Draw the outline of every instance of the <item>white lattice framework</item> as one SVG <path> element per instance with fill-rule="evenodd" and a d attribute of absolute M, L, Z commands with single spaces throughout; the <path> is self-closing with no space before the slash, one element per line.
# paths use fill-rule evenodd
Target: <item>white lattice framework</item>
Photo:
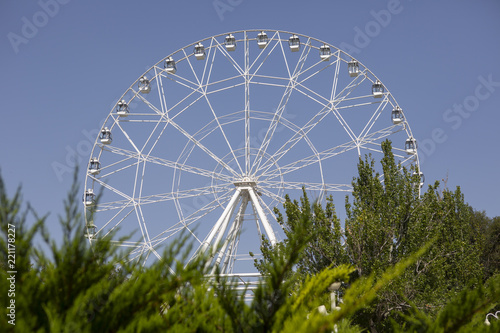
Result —
<path fill-rule="evenodd" d="M 338 48 L 308 36 L 273 30 L 263 30 L 268 38 L 264 45 L 257 37 L 261 30 L 245 30 L 213 36 L 189 45 L 169 55 L 150 68 L 126 90 L 116 107 L 111 110 L 103 126 L 112 134 L 112 141 L 105 135 L 95 140 L 85 182 L 86 196 L 87 236 L 91 242 L 117 229 L 116 242 L 131 249 L 130 260 L 139 260 L 144 264 L 161 258 L 163 247 L 183 232 L 191 238 L 195 245 L 191 255 L 214 250 L 213 260 L 224 275 L 246 277 L 255 273 L 249 251 L 258 256 L 262 235 L 274 243 L 282 236 L 272 208 L 283 203 L 285 194 L 298 198 L 304 187 L 313 198 L 323 200 L 328 193 L 349 192 L 359 156 L 381 154 L 380 143 L 386 139 L 392 140 L 395 156 L 405 165 L 418 164 L 418 154 L 405 146 L 405 141 L 413 136 L 404 114 L 400 112 L 396 121 L 390 115 L 400 107 L 385 86 L 376 92 L 371 90 L 380 80 L 361 63 Z M 291 35 L 300 40 L 300 44 L 289 45 Z M 101 196 L 98 205 L 92 200 L 99 192 Z M 126 241 L 117 240 L 124 234 L 132 236 Z M 349 75 L 349 62 L 357 67 Z"/>

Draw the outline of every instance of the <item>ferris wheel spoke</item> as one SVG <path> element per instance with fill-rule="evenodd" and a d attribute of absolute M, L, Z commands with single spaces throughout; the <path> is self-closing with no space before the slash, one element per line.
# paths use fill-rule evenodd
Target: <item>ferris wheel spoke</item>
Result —
<path fill-rule="evenodd" d="M 160 71 L 159 75 L 162 79 L 166 79 L 176 84 L 184 87 L 189 89 L 193 91 L 195 91 L 199 90 L 200 85 L 197 83 L 184 77 L 177 74 L 165 74 L 164 69 L 161 68 L 156 66 L 155 68 L 156 68 Z"/>
<path fill-rule="evenodd" d="M 346 152 L 353 149 L 357 148 L 357 144 L 354 142 L 349 142 L 344 144 L 334 147 L 302 159 L 296 161 L 280 167 L 278 170 L 274 170 L 261 174 L 262 180 L 269 180 L 294 171 L 299 170 L 308 166 L 312 164 L 319 163 L 322 161 Z"/>
<path fill-rule="evenodd" d="M 240 81 L 241 77 L 239 76 L 233 76 L 233 77 L 211 82 L 206 86 L 206 95 L 211 95 L 226 91 L 227 90 L 242 86 L 246 83 Z M 229 82 L 231 81 L 238 81 L 238 83 L 234 82 L 234 83 Z M 222 84 L 227 84 L 223 87 Z M 222 86 L 220 87 L 214 87 L 216 86 Z"/>
<path fill-rule="evenodd" d="M 158 143 L 163 134 L 167 128 L 168 126 L 168 122 L 165 122 L 165 123 L 162 129 L 157 134 L 153 144 L 152 144 L 147 153 L 144 153 L 145 150 L 147 145 L 152 138 L 153 138 L 153 134 L 155 133 L 159 126 L 162 121 L 160 120 L 155 126 L 142 148 L 141 153 L 145 156 L 149 157 L 154 149 Z"/>
<path fill-rule="evenodd" d="M 167 108 L 166 103 L 165 92 L 163 86 L 163 78 L 161 74 L 162 70 L 160 69 L 156 66 L 154 66 L 154 70 L 155 74 L 157 88 L 158 92 L 158 96 L 160 103 L 161 110 L 161 114 L 166 114 L 168 109 Z M 158 69 L 159 70 L 161 71 L 159 73 Z"/>
<path fill-rule="evenodd" d="M 371 105 L 380 103 L 382 102 L 375 102 L 371 101 L 369 102 L 364 102 L 341 107 L 336 106 L 336 107 L 332 109 L 332 112 L 343 127 L 346 132 L 350 137 L 353 141 L 359 141 L 360 139 L 360 135 L 356 135 L 349 125 L 345 120 L 340 111 L 343 110 L 347 110 L 353 108 Z M 358 99 L 360 98 L 355 98 Z M 371 130 L 371 125 L 370 128 Z"/>
<path fill-rule="evenodd" d="M 169 192 L 167 193 L 150 195 L 136 198 L 132 198 L 125 200 L 121 200 L 110 202 L 99 203 L 97 207 L 96 212 L 112 210 L 135 205 L 142 205 L 168 201 L 176 199 L 181 199 L 219 193 L 227 190 L 228 183 L 225 185 L 219 185 L 196 188 L 174 192 Z M 114 189 L 107 185 L 111 191 Z"/>
<path fill-rule="evenodd" d="M 198 175 L 223 181 L 227 182 L 231 182 L 232 178 L 221 173 L 217 173 L 213 171 L 209 171 L 201 168 L 192 166 L 182 163 L 174 162 L 163 159 L 156 157 L 148 156 L 144 158 L 146 161 L 160 165 L 164 165 L 179 171 L 183 171 Z"/>
<path fill-rule="evenodd" d="M 282 115 L 285 110 L 287 104 L 306 60 L 309 53 L 310 49 L 309 47 L 304 47 L 302 51 L 301 56 L 297 63 L 293 73 L 294 74 L 289 77 L 289 81 L 286 88 L 284 93 L 281 98 L 280 102 L 273 118 L 267 130 L 262 143 L 258 151 L 251 169 L 251 173 L 255 173 L 259 168 L 263 157 L 266 153 L 268 147 L 274 135 L 276 129 L 281 119 Z M 286 63 L 286 57 L 283 50 L 283 54 Z"/>
<path fill-rule="evenodd" d="M 123 128 L 120 124 L 119 121 L 115 121 L 115 125 L 120 129 L 127 140 L 134 149 L 135 149 L 138 154 L 140 151 L 133 141 L 130 137 L 129 135 Z"/>
<path fill-rule="evenodd" d="M 214 47 L 214 42 L 215 38 L 211 38 L 210 40 L 210 44 L 208 48 L 208 52 L 207 59 L 210 59 L 212 56 L 212 59 L 209 71 L 207 72 L 209 61 L 205 61 L 202 76 L 200 81 L 202 86 L 206 86 L 207 85 L 202 82 L 207 82 L 209 81 L 209 77 L 211 73 L 212 65 L 213 67 L 213 62 L 215 58 L 217 47 Z M 206 74 L 207 76 L 206 80 L 205 78 Z"/>
<path fill-rule="evenodd" d="M 148 232 L 144 217 L 142 210 L 141 205 L 134 205 L 138 225 L 142 235 L 142 239 L 143 239 L 145 243 L 149 243 L 150 241 L 149 233 Z"/>
<path fill-rule="evenodd" d="M 134 262 L 138 262 L 140 258 L 144 258 L 144 254 L 146 253 L 146 248 L 144 243 L 138 243 L 134 245 L 128 244 L 126 242 L 123 246 L 120 242 L 113 242 L 117 245 L 131 248 L 134 248 L 134 250 L 130 251 L 127 262 L 129 263 Z M 146 258 L 145 258 L 144 262 L 148 259 Z M 147 258 L 147 253 L 146 256 Z"/>
<path fill-rule="evenodd" d="M 89 175 L 88 177 L 93 180 L 100 179 L 104 179 L 108 177 L 135 166 L 139 163 L 136 156 L 127 156 L 127 157 L 120 160 L 109 165 L 104 166 L 99 170 L 104 171 L 108 172 L 106 173 L 100 173 L 98 177 L 94 175 Z M 123 166 L 116 169 L 113 168 L 118 165 L 123 164 L 130 160 L 134 160 L 128 164 Z"/>
<path fill-rule="evenodd" d="M 357 88 L 367 79 L 366 75 L 359 74 L 359 75 L 353 78 L 338 94 L 334 95 L 334 99 L 339 103 L 347 99 L 355 90 Z"/>
<path fill-rule="evenodd" d="M 247 34 L 245 31 L 244 35 L 245 39 L 244 44 L 244 82 L 245 86 L 244 97 L 244 103 L 245 121 L 244 126 L 245 156 L 245 176 L 248 176 L 250 169 L 250 86 L 249 67 L 250 63 L 249 56 L 249 42 L 247 38 Z"/>
<path fill-rule="evenodd" d="M 241 173 L 242 175 L 243 173 L 243 169 L 242 169 L 240 164 L 230 143 L 224 130 L 209 100 L 206 94 L 205 93 L 205 98 L 210 110 L 211 110 L 212 114 L 225 141 L 232 155 L 237 166 Z"/>
<path fill-rule="evenodd" d="M 195 70 L 188 55 L 186 54 L 185 49 L 181 49 L 185 56 L 185 59 L 189 65 L 190 68 L 197 82 L 198 86 L 202 89 L 203 89 L 203 84 L 208 64 L 208 60 L 204 62 L 203 70 L 200 77 Z M 210 46 L 206 48 L 208 49 L 208 54 L 207 58 L 210 58 L 212 53 L 215 54 L 212 47 L 213 45 L 213 37 L 210 42 Z"/>
<path fill-rule="evenodd" d="M 327 70 L 330 67 L 334 65 L 338 68 L 340 60 L 337 58 L 335 61 L 326 63 L 323 61 L 319 60 L 315 63 L 313 64 L 309 67 L 302 71 L 303 74 L 307 73 L 310 75 L 304 77 L 304 78 L 297 82 L 297 85 L 303 85 L 309 80 L 323 71 Z M 315 68 L 321 65 L 324 65 L 318 69 Z M 308 72 L 314 70 L 312 69 L 316 69 L 314 72 L 309 73 Z M 334 76 L 335 80 L 336 76 Z"/>
<path fill-rule="evenodd" d="M 356 135 L 342 116 L 339 110 L 344 108 L 340 105 L 344 102 L 349 101 L 356 101 L 357 104 L 352 105 L 352 107 L 358 107 L 369 104 L 374 102 L 366 103 L 358 102 L 360 99 L 364 101 L 364 97 L 350 97 L 355 90 L 367 77 L 363 75 L 359 75 L 349 82 L 349 84 L 340 91 L 338 95 L 336 92 L 337 82 L 334 83 L 334 88 L 332 88 L 332 100 L 334 100 L 334 107 L 333 112 L 339 122 L 347 133 L 351 138 L 353 140 L 358 137 Z M 337 66 L 335 78 L 337 79 L 338 75 L 338 68 Z"/>
<path fill-rule="evenodd" d="M 194 69 L 192 64 L 190 60 L 188 55 L 186 53 L 184 49 L 182 51 L 188 64 L 195 79 L 196 79 L 197 87 L 201 88 L 202 86 L 201 82 L 195 70 Z"/>
<path fill-rule="evenodd" d="M 404 130 L 404 127 L 400 125 L 393 125 L 388 127 L 368 134 L 358 140 L 358 144 L 361 145 L 372 145 L 376 144 L 380 146 L 381 140 L 389 136 L 397 133 Z M 394 148 L 394 149 L 399 150 L 398 148 Z"/>
<path fill-rule="evenodd" d="M 164 114 L 163 113 L 161 109 L 159 109 L 148 100 L 141 94 L 139 92 L 135 92 L 136 97 L 142 102 L 149 108 L 157 114 L 160 115 Z"/>
<path fill-rule="evenodd" d="M 285 65 L 287 70 L 288 78 L 291 78 L 292 76 L 291 71 L 290 73 L 290 68 L 288 63 L 286 54 L 284 49 L 283 46 L 282 40 L 280 35 L 278 31 L 278 41 L 283 59 L 285 63 Z M 303 54 L 304 50 L 304 48 L 302 51 Z"/>
<path fill-rule="evenodd" d="M 143 153 L 150 142 L 153 138 L 155 133 L 159 127 L 161 123 L 163 123 L 162 119 L 160 119 L 155 125 L 153 129 L 141 148 L 141 153 Z M 151 153 L 159 141 L 160 138 L 167 127 L 169 122 L 165 122 L 163 127 L 156 136 L 154 140 L 154 142 L 151 146 L 148 153 L 145 154 L 147 155 L 151 154 Z"/>
<path fill-rule="evenodd" d="M 229 196 L 230 192 L 227 192 L 218 198 L 213 200 L 188 216 L 180 220 L 167 229 L 156 236 L 152 240 L 153 243 L 159 243 L 163 242 L 167 240 L 179 232 L 185 229 L 201 244 L 201 239 L 200 241 L 190 228 L 190 225 L 198 221 L 219 207 L 225 204 L 230 198 Z"/>
<path fill-rule="evenodd" d="M 278 201 L 276 202 L 284 203 L 285 201 L 285 199 L 281 196 L 268 189 L 274 187 L 265 186 L 261 186 L 261 182 L 259 182 L 259 186 L 258 189 L 261 193 L 261 194 L 266 196 L 273 200 Z M 278 186 L 275 188 L 279 188 Z"/>
<path fill-rule="evenodd" d="M 301 128 L 294 132 L 293 136 L 289 139 L 259 168 L 254 172 L 256 173 L 261 170 L 265 173 L 272 165 L 276 163 L 284 156 L 300 141 L 318 124 L 322 121 L 327 114 L 331 112 L 331 105 L 326 105 L 317 113 Z"/>
<path fill-rule="evenodd" d="M 217 162 L 236 177 L 238 178 L 239 174 L 231 168 L 228 164 L 223 161 L 216 155 L 206 147 L 198 140 L 196 139 L 191 135 L 175 122 L 171 119 L 170 120 L 170 124 L 180 132 L 193 143 L 206 153 L 209 156 Z"/>
<path fill-rule="evenodd" d="M 332 85 L 330 97 L 330 100 L 334 100 L 335 99 L 338 83 L 340 66 L 341 62 L 340 54 L 340 50 L 336 52 L 337 55 L 335 63 L 335 70 Z"/>
<path fill-rule="evenodd" d="M 370 131 L 375 123 L 378 119 L 382 112 L 385 108 L 388 103 L 388 98 L 384 97 L 384 100 L 380 103 L 375 111 L 372 115 L 370 119 L 365 126 L 359 135 L 358 138 L 363 137 L 365 137 Z"/>
<path fill-rule="evenodd" d="M 349 142 L 343 144 L 323 151 L 305 158 L 296 161 L 280 167 L 280 170 L 274 170 L 262 174 L 263 180 L 270 180 L 279 176 L 285 174 L 301 169 L 312 164 L 320 162 L 346 152 L 350 150 L 358 148 L 363 144 L 369 144 L 375 142 L 380 142 L 384 138 L 402 130 L 402 127 L 398 125 L 394 125 L 387 128 L 366 135 L 361 141 Z"/>
<path fill-rule="evenodd" d="M 95 182 L 104 188 L 108 190 L 113 192 L 121 197 L 122 197 L 126 199 L 125 201 L 129 201 L 133 199 L 132 198 L 124 193 L 120 191 L 114 187 L 110 185 L 98 178 L 94 178 Z"/>
<path fill-rule="evenodd" d="M 134 250 L 130 253 L 136 253 L 138 249 L 140 249 L 144 247 L 144 244 L 141 242 L 125 241 L 121 241 L 111 240 L 110 243 L 111 243 L 118 246 L 122 246 L 130 248 L 134 248 L 136 250 Z"/>
<path fill-rule="evenodd" d="M 217 49 L 227 60 L 234 68 L 238 73 L 239 75 L 240 76 L 244 74 L 244 71 L 238 63 L 231 55 L 221 43 L 220 43 L 215 39 L 214 39 Z"/>
<path fill-rule="evenodd" d="M 205 63 L 204 71 L 201 82 L 203 88 L 202 90 L 204 94 L 206 94 L 209 83 L 210 85 L 210 80 L 212 73 L 213 67 L 217 53 L 219 49 L 217 45 L 214 48 L 210 47 L 209 49 L 209 53 L 207 57 L 207 61 Z M 215 40 L 216 44 L 218 43 L 217 42 L 214 37 L 213 39 L 212 37 L 211 41 L 212 45 L 214 40 Z M 208 71 L 209 72 L 205 73 L 207 68 L 208 66 Z M 205 75 L 206 73 L 206 77 L 205 79 Z"/>
<path fill-rule="evenodd" d="M 136 165 L 142 161 L 144 161 L 168 167 L 176 170 L 188 172 L 194 174 L 227 182 L 231 182 L 232 179 L 228 176 L 201 168 L 192 166 L 185 164 L 168 160 L 154 156 L 150 155 L 138 154 L 134 152 L 116 147 L 109 147 L 112 152 L 116 154 L 122 155 L 128 157 L 122 161 L 130 159 L 137 159 L 134 163 L 123 168 L 116 170 L 105 175 L 105 176 L 110 175 L 115 172 Z"/>
<path fill-rule="evenodd" d="M 172 107 L 168 108 L 168 113 L 164 114 L 163 116 L 167 122 L 174 119 L 180 115 L 191 107 L 196 103 L 203 98 L 203 94 L 201 92 L 201 88 L 193 91 L 184 98 L 176 103 Z M 175 114 L 174 114 L 170 116 L 170 113 L 177 109 L 179 105 L 188 100 L 191 96 L 195 95 L 197 93 L 197 97 L 192 100 L 188 105 L 184 107 Z"/>
<path fill-rule="evenodd" d="M 263 58 L 260 63 L 257 67 L 253 72 L 250 79 L 259 71 L 269 57 L 280 43 L 278 41 L 273 44 L 275 45 L 271 47 L 267 46 L 261 50 L 257 56 L 249 67 L 249 71 L 253 69 L 253 68 L 257 63 L 261 57 L 262 55 L 266 54 Z M 276 32 L 271 38 L 270 41 L 274 40 L 274 39 L 277 34 Z M 264 52 L 268 50 L 267 54 Z"/>
<path fill-rule="evenodd" d="M 116 222 L 114 222 L 127 207 L 128 206 L 124 206 L 96 232 L 96 235 L 99 235 L 101 233 L 105 233 L 103 237 L 103 238 L 106 237 L 117 228 L 118 228 L 125 219 L 136 210 L 134 208 L 129 206 L 130 210 L 126 213 Z M 112 222 L 115 223 L 113 227 L 106 232 L 105 231 L 105 230 Z"/>

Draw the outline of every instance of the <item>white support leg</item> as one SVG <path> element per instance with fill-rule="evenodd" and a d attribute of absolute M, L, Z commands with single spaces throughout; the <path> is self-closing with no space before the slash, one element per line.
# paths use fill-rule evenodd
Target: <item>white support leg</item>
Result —
<path fill-rule="evenodd" d="M 232 212 L 236 203 L 240 196 L 241 190 L 241 189 L 237 187 L 236 190 L 227 206 L 226 207 L 223 213 L 215 224 L 207 238 L 206 238 L 202 244 L 200 251 L 201 253 L 205 253 L 207 250 L 210 244 L 217 233 L 221 226 L 225 221 L 230 212 Z"/>
<path fill-rule="evenodd" d="M 267 235 L 270 241 L 272 246 L 274 246 L 277 242 L 276 237 L 272 228 L 264 212 L 256 194 L 254 189 L 250 188 L 248 191 L 252 202 L 263 225 Z"/>
<path fill-rule="evenodd" d="M 229 249 L 226 253 L 223 265 L 221 272 L 224 273 L 228 273 L 228 267 L 231 267 L 232 265 L 228 266 L 230 260 L 233 259 L 234 260 L 233 254 L 236 253 L 239 237 L 239 233 L 242 227 L 242 224 L 244 219 L 244 215 L 249 201 L 249 197 L 248 193 L 242 192 L 242 202 L 237 215 L 234 222 L 233 227 L 228 235 L 229 239 L 227 244 L 229 244 Z"/>

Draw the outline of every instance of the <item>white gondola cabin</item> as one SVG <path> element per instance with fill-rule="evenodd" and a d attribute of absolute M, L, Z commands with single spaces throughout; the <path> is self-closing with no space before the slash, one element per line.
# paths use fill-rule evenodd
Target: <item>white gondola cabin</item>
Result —
<path fill-rule="evenodd" d="M 325 61 L 329 61 L 329 60 L 331 56 L 331 50 L 329 46 L 325 44 L 325 45 L 320 46 L 320 56 L 321 60 Z"/>
<path fill-rule="evenodd" d="M 225 41 L 224 43 L 227 51 L 234 51 L 236 48 L 236 41 L 235 37 L 231 34 L 229 34 L 229 35 L 225 37 Z"/>
<path fill-rule="evenodd" d="M 401 108 L 397 107 L 395 108 L 394 108 L 391 114 L 391 117 L 393 124 L 400 124 L 404 119 L 403 113 Z"/>
<path fill-rule="evenodd" d="M 421 189 L 422 188 L 425 182 L 425 178 L 424 174 L 420 171 L 419 172 L 415 172 L 414 171 L 413 176 L 418 179 L 418 182 L 414 184 L 416 185 L 417 183 Z"/>
<path fill-rule="evenodd" d="M 84 194 L 83 197 L 83 202 L 86 207 L 91 206 L 95 204 L 95 195 L 92 189 L 87 189 Z"/>
<path fill-rule="evenodd" d="M 417 150 L 417 143 L 416 139 L 412 138 L 408 138 L 405 143 L 405 150 L 408 155 L 416 154 Z"/>
<path fill-rule="evenodd" d="M 300 47 L 300 40 L 298 36 L 294 35 L 292 35 L 289 39 L 288 43 L 289 43 L 290 50 L 293 52 L 295 52 L 299 51 Z"/>
<path fill-rule="evenodd" d="M 355 60 L 354 59 L 349 62 L 348 63 L 348 72 L 350 77 L 354 77 L 358 76 L 359 72 L 359 63 Z"/>
<path fill-rule="evenodd" d="M 165 61 L 164 67 L 167 73 L 170 74 L 175 74 L 176 72 L 176 65 L 175 61 L 172 57 L 168 57 Z"/>
<path fill-rule="evenodd" d="M 372 85 L 372 93 L 373 97 L 377 98 L 381 98 L 383 96 L 384 92 L 384 87 L 382 83 L 378 80 Z"/>
<path fill-rule="evenodd" d="M 106 145 L 111 143 L 112 142 L 112 138 L 111 131 L 106 127 L 101 130 L 99 137 L 101 143 Z"/>
<path fill-rule="evenodd" d="M 92 223 L 90 223 L 86 225 L 85 234 L 84 232 L 84 237 L 90 239 L 94 238 L 96 234 L 96 231 L 97 227 Z"/>
<path fill-rule="evenodd" d="M 98 175 L 100 172 L 100 168 L 101 166 L 99 161 L 97 158 L 94 157 L 90 159 L 89 165 L 89 173 L 92 175 Z"/>
<path fill-rule="evenodd" d="M 194 50 L 194 54 L 197 60 L 204 60 L 205 58 L 205 51 L 204 46 L 200 43 L 199 43 L 195 45 Z"/>
<path fill-rule="evenodd" d="M 139 80 L 138 87 L 140 93 L 146 94 L 150 92 L 151 91 L 151 87 L 149 79 L 148 80 L 146 76 L 142 76 Z"/>
<path fill-rule="evenodd" d="M 116 111 L 117 113 L 120 117 L 124 117 L 128 116 L 129 112 L 128 105 L 125 100 L 122 100 L 117 103 Z"/>
<path fill-rule="evenodd" d="M 263 31 L 261 31 L 257 36 L 257 43 L 260 49 L 261 49 L 265 48 L 267 44 L 269 39 L 268 38 L 267 34 Z"/>

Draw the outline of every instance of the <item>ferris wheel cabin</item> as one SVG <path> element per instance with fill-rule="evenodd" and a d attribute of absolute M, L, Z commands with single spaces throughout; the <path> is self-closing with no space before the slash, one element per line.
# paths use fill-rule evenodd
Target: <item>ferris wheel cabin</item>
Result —
<path fill-rule="evenodd" d="M 172 57 L 168 57 L 165 61 L 164 67 L 167 73 L 170 74 L 175 74 L 176 72 L 176 64 L 173 58 Z"/>
<path fill-rule="evenodd" d="M 402 109 L 398 107 L 394 108 L 391 114 L 392 123 L 396 125 L 401 123 L 402 121 L 403 123 L 404 117 L 402 111 Z"/>
<path fill-rule="evenodd" d="M 195 45 L 194 50 L 194 54 L 197 60 L 204 60 L 205 58 L 205 51 L 204 46 L 200 43 L 199 43 Z"/>
<path fill-rule="evenodd" d="M 95 201 L 95 195 L 92 189 L 87 189 L 84 194 L 83 197 L 83 202 L 86 207 L 94 205 Z"/>
<path fill-rule="evenodd" d="M 294 35 L 292 35 L 289 39 L 289 45 L 290 49 L 292 52 L 296 52 L 299 51 L 300 47 L 300 40 L 298 36 Z"/>
<path fill-rule="evenodd" d="M 86 225 L 86 229 L 84 235 L 85 238 L 91 239 L 95 237 L 96 233 L 96 231 L 97 227 L 92 223 Z"/>
<path fill-rule="evenodd" d="M 147 78 L 146 76 L 142 76 L 139 80 L 138 87 L 140 93 L 145 94 L 149 93 L 151 90 L 150 82 Z"/>
<path fill-rule="evenodd" d="M 417 150 L 417 143 L 416 139 L 412 138 L 408 138 L 405 143 L 405 150 L 408 155 L 416 154 Z"/>
<path fill-rule="evenodd" d="M 354 77 L 358 76 L 359 72 L 359 63 L 355 60 L 354 59 L 349 62 L 348 63 L 348 72 L 350 77 Z"/>
<path fill-rule="evenodd" d="M 257 36 L 257 43 L 260 49 L 261 49 L 265 48 L 267 44 L 269 39 L 268 38 L 267 34 L 263 31 L 261 31 Z"/>
<path fill-rule="evenodd" d="M 236 48 L 236 41 L 235 37 L 231 34 L 229 34 L 229 35 L 225 37 L 225 41 L 224 43 L 227 51 L 234 51 Z"/>
<path fill-rule="evenodd" d="M 100 134 L 99 137 L 101 143 L 106 145 L 111 143 L 112 142 L 112 138 L 111 131 L 106 127 L 102 129 Z"/>
<path fill-rule="evenodd" d="M 89 165 L 89 173 L 92 175 L 98 175 L 100 172 L 100 163 L 98 159 L 94 157 L 92 158 L 91 159 Z"/>
<path fill-rule="evenodd" d="M 381 98 L 383 96 L 384 92 L 384 87 L 382 83 L 378 80 L 372 85 L 372 93 L 373 97 L 377 98 Z"/>
<path fill-rule="evenodd" d="M 325 44 L 321 46 L 320 47 L 320 56 L 321 60 L 325 61 L 329 61 L 331 56 L 331 51 L 329 46 Z"/>
<path fill-rule="evenodd" d="M 418 184 L 420 188 L 422 188 L 425 182 L 425 178 L 424 174 L 420 171 L 419 172 L 415 172 L 412 174 L 416 177 L 418 177 Z"/>
<path fill-rule="evenodd" d="M 128 116 L 129 112 L 128 105 L 125 101 L 126 100 L 122 100 L 117 103 L 116 111 L 117 113 L 120 117 L 124 117 Z"/>

